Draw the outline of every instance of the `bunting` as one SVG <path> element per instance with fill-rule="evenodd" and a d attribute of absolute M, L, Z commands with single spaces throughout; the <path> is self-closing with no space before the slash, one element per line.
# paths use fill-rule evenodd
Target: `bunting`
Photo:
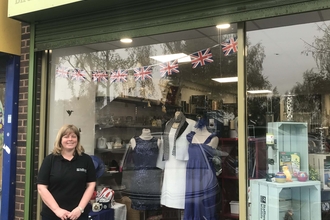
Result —
<path fill-rule="evenodd" d="M 192 60 L 192 68 L 195 68 L 199 66 L 203 66 L 214 61 L 212 59 L 212 54 L 210 48 L 208 48 L 208 49 L 200 51 L 197 52 L 190 55 L 190 56 Z"/>
<path fill-rule="evenodd" d="M 127 80 L 127 74 L 128 76 L 127 71 L 129 70 L 123 70 L 123 72 L 120 68 L 119 70 L 111 72 L 110 78 L 110 82 L 126 82 Z"/>
<path fill-rule="evenodd" d="M 74 80 L 81 81 L 85 81 L 86 79 L 86 72 L 83 70 L 75 68 L 73 73 L 72 74 L 71 79 Z"/>
<path fill-rule="evenodd" d="M 171 75 L 174 73 L 179 73 L 178 67 L 179 68 L 178 64 L 178 60 L 174 60 L 173 62 L 169 62 L 161 64 L 160 63 L 161 70 L 160 68 L 161 77 L 163 77 Z"/>
<path fill-rule="evenodd" d="M 147 79 L 151 79 L 152 77 L 152 73 L 151 68 L 153 67 L 149 66 L 145 66 L 140 68 L 135 68 L 134 71 L 135 81 L 138 81 L 140 78 L 143 82 L 144 81 Z"/>
<path fill-rule="evenodd" d="M 103 70 L 99 70 L 95 71 L 92 71 L 92 80 L 95 82 L 107 82 L 108 80 L 108 72 Z"/>
<path fill-rule="evenodd" d="M 66 67 L 56 67 L 56 72 L 55 70 L 56 77 L 67 78 L 69 78 L 69 73 L 70 69 Z"/>
<path fill-rule="evenodd" d="M 222 50 L 225 56 L 227 56 L 237 52 L 238 48 L 238 44 L 237 39 L 236 37 L 233 37 L 229 39 L 222 43 L 221 44 Z"/>
<path fill-rule="evenodd" d="M 154 65 L 160 67 L 159 71 L 162 78 L 168 76 L 179 73 L 179 68 L 178 59 L 167 62 L 148 66 L 133 68 L 135 81 L 144 81 L 148 79 L 152 79 L 152 73 Z M 123 70 L 119 69 L 110 72 L 110 76 L 108 71 L 104 70 L 96 70 L 91 72 L 92 76 L 92 80 L 95 82 L 107 82 L 109 79 L 111 83 L 116 82 L 127 82 L 128 73 L 128 69 Z M 57 66 L 55 70 L 55 76 L 61 78 L 65 78 L 73 80 L 82 81 L 86 81 L 87 71 L 77 68 L 72 68 Z M 207 48 L 188 55 L 191 59 L 192 68 L 196 68 L 214 62 L 211 51 L 211 48 Z M 212 47 L 221 46 L 222 51 L 226 57 L 227 56 L 237 52 L 238 51 L 237 44 L 237 37 L 232 37 L 219 44 Z"/>

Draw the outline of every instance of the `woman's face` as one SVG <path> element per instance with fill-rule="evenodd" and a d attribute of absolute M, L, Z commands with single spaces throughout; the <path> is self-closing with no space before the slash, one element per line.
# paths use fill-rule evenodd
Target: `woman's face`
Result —
<path fill-rule="evenodd" d="M 75 146 L 76 148 L 78 142 L 78 138 L 76 134 L 72 132 L 67 134 L 62 137 L 61 142 L 63 149 L 68 149 L 66 150 L 75 149 Z"/>

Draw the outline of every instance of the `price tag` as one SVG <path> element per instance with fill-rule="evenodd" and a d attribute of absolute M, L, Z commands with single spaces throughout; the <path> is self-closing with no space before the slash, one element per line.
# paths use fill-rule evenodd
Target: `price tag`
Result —
<path fill-rule="evenodd" d="M 266 145 L 274 145 L 274 135 L 271 133 L 266 133 Z"/>

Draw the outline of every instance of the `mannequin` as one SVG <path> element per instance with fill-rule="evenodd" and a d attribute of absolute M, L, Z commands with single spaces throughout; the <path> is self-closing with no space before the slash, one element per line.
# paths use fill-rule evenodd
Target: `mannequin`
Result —
<path fill-rule="evenodd" d="M 156 167 L 157 160 L 159 152 L 159 146 L 160 140 L 152 136 L 149 129 L 143 129 L 141 135 L 135 137 L 130 140 L 131 147 L 130 147 L 124 160 L 123 175 L 123 184 L 127 187 L 124 191 L 130 198 L 132 202 L 131 207 L 136 210 L 144 211 L 151 210 L 160 210 L 160 196 L 161 176 L 162 170 Z"/>
<path fill-rule="evenodd" d="M 196 123 L 195 120 L 187 119 L 181 111 L 177 111 L 171 119 L 166 123 L 164 131 L 163 142 L 163 152 L 164 150 L 163 159 L 165 162 L 163 182 L 161 198 L 161 205 L 163 205 L 163 219 L 181 219 L 181 210 L 184 209 L 185 194 L 186 180 L 186 165 L 189 157 L 188 154 L 188 149 L 189 143 L 186 138 L 186 135 L 192 131 Z"/>
<path fill-rule="evenodd" d="M 200 129 L 195 129 L 195 135 L 193 136 L 192 143 L 204 143 L 207 138 L 212 134 L 208 131 L 206 126 L 204 126 Z M 216 149 L 218 145 L 219 141 L 219 138 L 216 136 L 214 136 L 207 145 L 211 147 Z"/>
<path fill-rule="evenodd" d="M 151 134 L 151 133 L 150 129 L 144 129 L 146 128 L 142 129 L 142 132 L 140 136 L 139 137 L 144 140 L 150 140 L 154 137 Z M 133 137 L 130 141 L 130 144 L 133 150 L 134 150 L 134 149 L 136 145 L 135 137 L 134 139 Z M 160 145 L 161 141 L 159 138 L 157 142 L 158 148 Z"/>
<path fill-rule="evenodd" d="M 201 118 L 196 125 L 196 130 L 191 132 L 186 136 L 189 143 L 189 159 L 187 163 L 186 180 L 185 206 L 184 215 L 184 220 L 197 219 L 201 219 L 216 220 L 220 218 L 217 215 L 217 196 L 220 190 L 212 161 L 213 156 L 217 154 L 218 137 L 208 131 L 206 125 L 206 118 Z"/>

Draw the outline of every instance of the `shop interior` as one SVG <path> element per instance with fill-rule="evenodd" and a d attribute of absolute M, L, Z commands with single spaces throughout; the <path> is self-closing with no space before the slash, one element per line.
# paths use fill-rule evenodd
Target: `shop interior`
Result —
<path fill-rule="evenodd" d="M 238 219 L 238 173 L 239 160 L 238 156 L 237 83 L 237 33 L 236 23 L 226 28 L 208 27 L 185 31 L 137 38 L 127 45 L 118 41 L 54 50 L 52 56 L 53 81 L 51 95 L 56 97 L 51 109 L 55 112 L 64 112 L 63 117 L 53 119 L 52 126 L 56 127 L 64 121 L 69 121 L 81 127 L 82 132 L 90 128 L 95 133 L 82 135 L 87 146 L 86 151 L 100 158 L 99 165 L 98 192 L 105 187 L 114 190 L 114 201 L 126 204 L 126 216 L 135 216 L 135 219 L 154 219 L 162 215 L 162 210 L 141 211 L 130 208 L 130 199 L 123 181 L 126 177 L 124 164 L 133 137 L 141 135 L 144 129 L 150 130 L 151 135 L 161 140 L 167 122 L 178 112 L 182 112 L 186 118 L 197 121 L 202 116 L 207 117 L 207 129 L 219 138 L 217 149 L 222 152 L 222 169 L 217 178 L 221 189 L 217 206 L 218 214 L 226 219 Z M 269 123 L 280 122 L 306 123 L 306 152 L 302 158 L 307 158 L 309 154 L 329 154 L 328 122 L 330 105 L 329 92 L 321 90 L 317 91 L 301 91 L 305 87 L 292 86 L 297 82 L 291 81 L 291 87 L 282 92 L 278 90 L 277 85 L 272 85 L 262 66 L 267 48 L 261 47 L 262 37 L 269 37 L 265 32 L 258 43 L 250 33 L 283 27 L 298 26 L 306 23 L 326 21 L 327 11 L 322 11 L 299 15 L 293 15 L 247 22 L 248 49 L 247 62 L 247 114 L 248 124 L 247 131 L 248 177 L 252 179 L 265 179 L 269 177 L 269 148 L 266 144 L 266 135 L 269 130 Z M 64 93 L 72 94 L 65 100 L 59 98 Z M 322 201 L 330 200 L 327 194 L 323 192 Z M 80 115 L 75 114 L 76 108 L 83 107 Z M 311 175 L 306 159 L 304 169 Z M 200 53 L 204 56 L 202 60 L 195 60 Z M 328 183 L 324 184 L 322 192 L 329 188 Z M 64 85 L 69 85 L 67 90 L 59 88 Z M 228 82 L 219 82 L 220 79 L 233 80 Z M 279 216 L 284 216 L 286 211 L 281 210 Z M 322 214 L 326 215 L 326 210 L 322 210 Z M 278 48 L 283 49 L 278 41 Z"/>

